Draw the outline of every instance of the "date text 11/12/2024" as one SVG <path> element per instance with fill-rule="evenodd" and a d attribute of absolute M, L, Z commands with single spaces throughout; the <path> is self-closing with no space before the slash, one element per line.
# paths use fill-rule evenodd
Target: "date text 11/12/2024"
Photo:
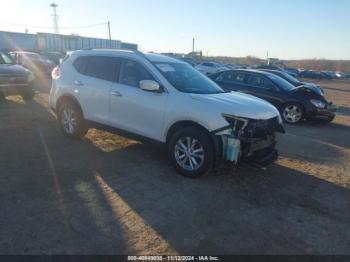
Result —
<path fill-rule="evenodd" d="M 128 256 L 128 261 L 219 261 L 221 260 L 217 257 L 213 256 Z"/>

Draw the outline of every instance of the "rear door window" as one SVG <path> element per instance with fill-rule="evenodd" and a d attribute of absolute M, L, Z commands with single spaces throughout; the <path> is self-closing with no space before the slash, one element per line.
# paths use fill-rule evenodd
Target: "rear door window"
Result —
<path fill-rule="evenodd" d="M 223 72 L 217 79 L 217 81 L 222 81 L 232 83 L 240 84 L 244 84 L 245 75 L 244 73 L 230 72 Z"/>
<path fill-rule="evenodd" d="M 259 75 L 258 75 L 253 74 L 248 77 L 247 84 L 254 87 L 262 89 L 269 90 L 274 86 L 272 82 L 264 77 Z"/>
<path fill-rule="evenodd" d="M 82 57 L 78 57 L 73 63 L 74 68 L 80 73 L 82 74 L 86 74 L 85 73 L 86 66 L 88 62 L 88 58 L 90 57 L 86 56 L 80 56 Z"/>
<path fill-rule="evenodd" d="M 113 82 L 116 81 L 120 67 L 121 62 L 119 58 L 114 57 L 102 56 L 89 56 L 88 58 L 88 62 L 86 66 L 84 74 L 91 77 L 100 79 Z"/>
<path fill-rule="evenodd" d="M 155 80 L 154 78 L 142 65 L 135 61 L 129 60 L 124 60 L 121 67 L 119 80 L 120 84 L 126 85 L 128 86 L 139 87 L 139 82 L 143 80 Z"/>

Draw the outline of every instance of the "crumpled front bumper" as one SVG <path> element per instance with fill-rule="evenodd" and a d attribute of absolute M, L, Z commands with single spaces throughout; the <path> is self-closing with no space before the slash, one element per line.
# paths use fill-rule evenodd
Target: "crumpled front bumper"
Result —
<path fill-rule="evenodd" d="M 242 161 L 256 167 L 264 167 L 268 166 L 272 164 L 278 160 L 278 150 L 277 150 L 274 148 L 266 148 L 266 149 L 259 151 L 255 152 L 251 157 L 243 159 Z"/>
<path fill-rule="evenodd" d="M 306 117 L 309 119 L 334 119 L 335 116 L 338 109 L 338 106 L 332 103 L 328 103 L 326 107 L 327 108 L 321 109 L 322 108 L 317 108 L 314 106 L 309 106 L 311 107 L 306 110 Z"/>
<path fill-rule="evenodd" d="M 239 137 L 235 136 L 231 125 L 222 128 L 214 131 L 212 134 L 217 138 L 218 143 L 216 143 L 219 147 L 217 157 L 220 161 L 216 161 L 220 163 L 230 162 L 236 164 L 243 163 L 247 163 L 253 166 L 258 167 L 265 167 L 275 162 L 278 158 L 278 151 L 275 149 L 276 145 L 275 132 L 285 133 L 283 126 L 279 124 L 272 130 L 267 130 L 267 134 L 260 137 Z M 234 141 L 229 144 L 230 139 Z"/>

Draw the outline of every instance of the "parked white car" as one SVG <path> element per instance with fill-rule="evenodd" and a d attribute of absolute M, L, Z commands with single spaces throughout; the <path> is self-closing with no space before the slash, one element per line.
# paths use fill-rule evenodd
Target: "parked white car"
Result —
<path fill-rule="evenodd" d="M 196 177 L 205 174 L 225 161 L 230 161 L 237 164 L 244 159 L 260 165 L 266 165 L 276 160 L 277 154 L 275 147 L 275 132 L 283 132 L 280 115 L 277 109 L 267 102 L 252 96 L 236 92 L 230 93 L 224 92 L 218 85 L 186 63 L 166 56 L 151 54 L 143 54 L 137 51 L 109 50 L 83 50 L 70 53 L 61 65 L 55 68 L 52 73 L 53 81 L 50 96 L 50 106 L 56 112 L 61 129 L 66 136 L 73 138 L 82 138 L 91 126 L 115 131 L 132 137 L 150 139 L 166 145 L 171 162 L 180 173 L 189 177 Z"/>
<path fill-rule="evenodd" d="M 229 68 L 221 64 L 213 62 L 204 62 L 202 63 L 201 63 L 194 67 L 197 69 L 197 70 L 206 75 L 208 75 L 216 73 L 223 71 L 229 70 Z"/>

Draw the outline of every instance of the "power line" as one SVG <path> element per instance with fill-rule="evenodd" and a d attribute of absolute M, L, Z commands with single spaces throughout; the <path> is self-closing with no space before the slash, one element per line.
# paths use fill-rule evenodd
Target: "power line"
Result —
<path fill-rule="evenodd" d="M 28 28 L 39 28 L 48 29 L 52 29 L 52 27 L 48 26 L 42 26 L 28 25 L 24 24 L 16 23 L 5 21 L 0 21 L 0 23 L 6 24 L 14 26 L 18 26 Z M 108 23 L 106 22 L 103 23 L 93 24 L 81 26 L 60 26 L 60 29 L 73 29 L 86 28 L 100 26 L 104 25 L 104 26 Z"/>

